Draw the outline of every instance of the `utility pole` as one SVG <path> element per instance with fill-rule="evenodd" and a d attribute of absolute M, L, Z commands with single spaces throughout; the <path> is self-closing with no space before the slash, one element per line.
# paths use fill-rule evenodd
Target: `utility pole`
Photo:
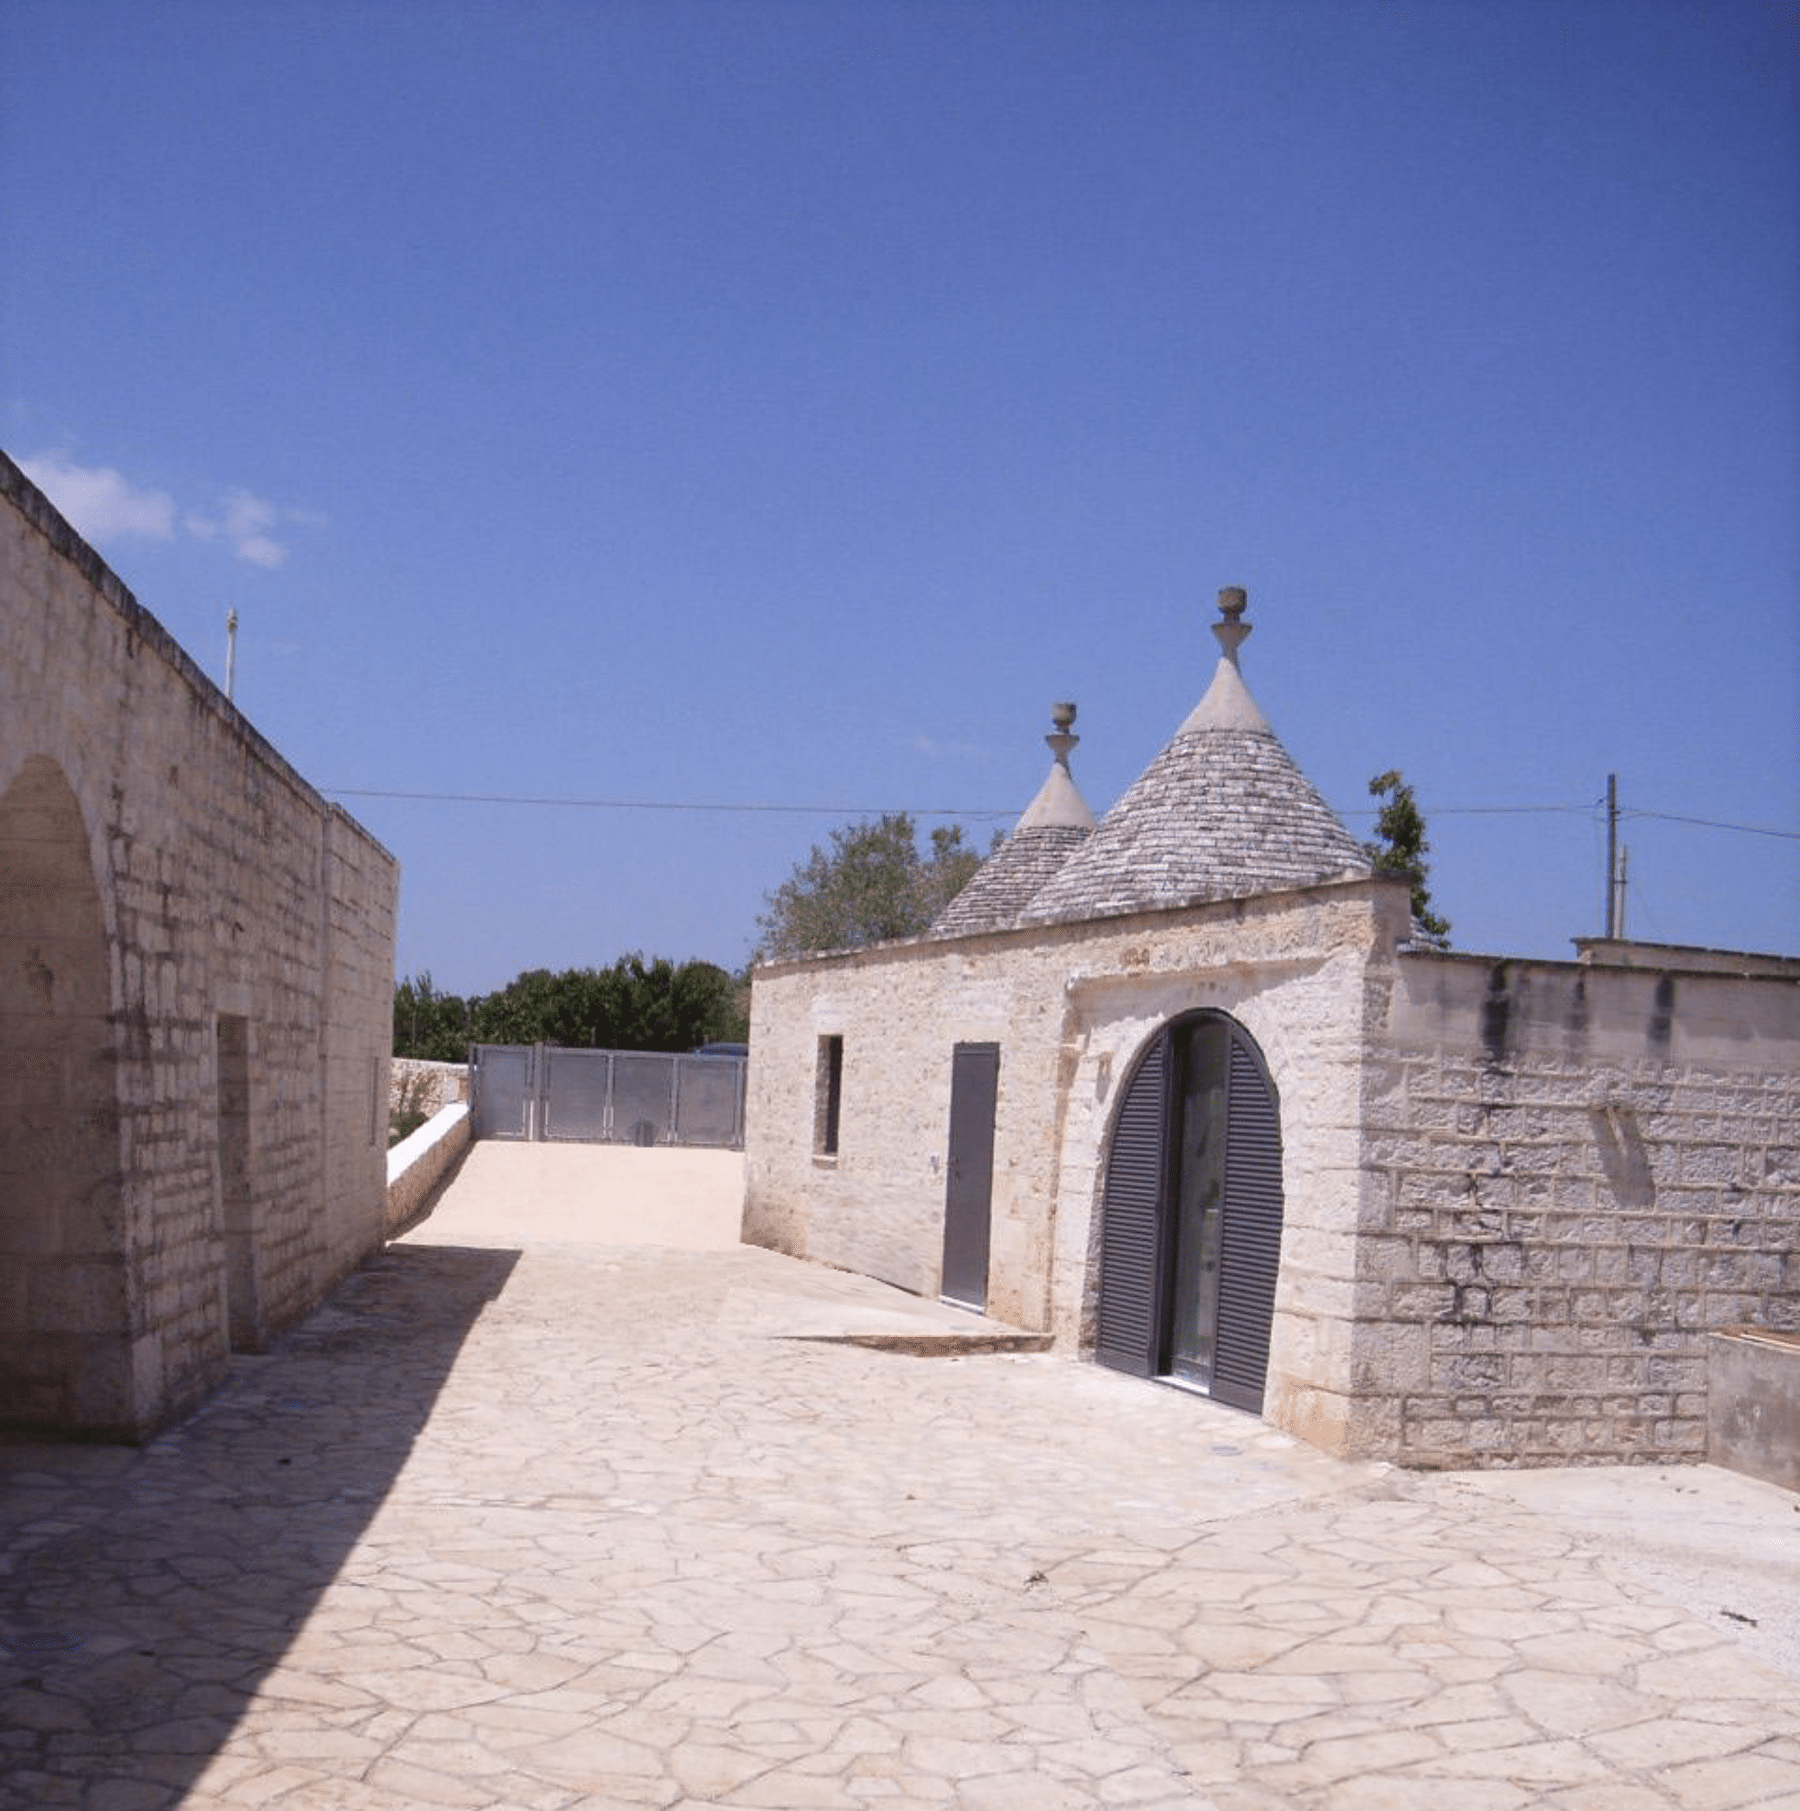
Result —
<path fill-rule="evenodd" d="M 224 690 L 228 701 L 233 699 L 235 670 L 235 651 L 238 620 L 235 608 L 230 608 L 226 619 L 227 633 L 227 653 Z"/>
<path fill-rule="evenodd" d="M 1603 921 L 1605 938 L 1612 941 L 1617 933 L 1617 827 L 1618 817 L 1616 773 L 1609 773 L 1607 783 L 1607 839 Z"/>
<path fill-rule="evenodd" d="M 1620 845 L 1617 892 L 1616 935 L 1621 939 L 1626 938 L 1626 907 L 1627 875 L 1629 859 L 1629 845 Z"/>

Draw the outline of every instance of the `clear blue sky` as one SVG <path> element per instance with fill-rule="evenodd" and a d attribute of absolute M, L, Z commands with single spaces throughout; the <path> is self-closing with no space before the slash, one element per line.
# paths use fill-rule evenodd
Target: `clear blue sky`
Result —
<path fill-rule="evenodd" d="M 1800 951 L 1800 8 L 1774 0 L 1081 3 L 890 0 L 519 4 L 5 0 L 0 87 L 0 437 L 207 670 L 223 674 L 225 609 L 239 611 L 238 703 L 309 779 L 347 804 L 403 862 L 400 969 L 476 992 L 531 966 L 605 965 L 624 950 L 741 963 L 763 898 L 834 824 L 873 808 L 1017 813 L 1043 777 L 1050 701 L 1080 701 L 1076 779 L 1106 808 L 1173 733 L 1209 679 L 1216 589 L 1250 588 L 1246 677 L 1289 750 L 1361 835 L 1371 774 L 1402 768 L 1428 812 L 1434 897 L 1462 949 L 1558 957 L 1600 926 L 1605 776 L 1619 773 L 1635 935 L 1728 947 Z M 822 811 L 606 809 L 350 797 L 349 789 Z"/>

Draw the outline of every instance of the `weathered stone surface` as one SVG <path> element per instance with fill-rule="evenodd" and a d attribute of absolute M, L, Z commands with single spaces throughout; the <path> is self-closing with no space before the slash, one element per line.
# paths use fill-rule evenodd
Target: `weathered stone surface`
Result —
<path fill-rule="evenodd" d="M 952 1313 L 859 1278 L 729 1244 L 729 1212 L 710 1251 L 661 1244 L 660 1200 L 635 1160 L 681 1153 L 569 1149 L 589 1164 L 585 1222 L 537 1193 L 537 1146 L 481 1146 L 437 1210 L 194 1417 L 140 1451 L 0 1448 L 0 1808 L 109 1804 L 115 1783 L 135 1781 L 139 1808 L 365 1807 L 567 1811 L 579 1806 L 1138 1806 L 1163 1811 L 1333 1811 L 1353 1806 L 1649 1806 L 1661 1811 L 1792 1803 L 1800 1790 L 1794 1642 L 1763 1646 L 1794 1595 L 1785 1575 L 1764 1577 L 1731 1621 L 1704 1575 L 1664 1595 L 1635 1571 L 1641 1544 L 1607 1539 L 1614 1517 L 1510 1500 L 1512 1473 L 1430 1477 L 1335 1460 L 1234 1411 L 1045 1354 L 924 1361 L 788 1335 L 898 1313 L 942 1325 Z M 1703 1467 L 1655 1506 L 1745 1539 L 1786 1541 L 1792 1506 L 1772 1488 Z M 1583 1471 L 1640 1504 L 1653 1475 Z"/>
<path fill-rule="evenodd" d="M 396 870 L 392 857 L 283 761 L 13 465 L 0 454 L 0 1073 L 0 1274 L 0 1420 L 112 1437 L 136 1438 L 198 1400 L 224 1373 L 230 1349 L 256 1349 L 308 1309 L 381 1238 Z"/>

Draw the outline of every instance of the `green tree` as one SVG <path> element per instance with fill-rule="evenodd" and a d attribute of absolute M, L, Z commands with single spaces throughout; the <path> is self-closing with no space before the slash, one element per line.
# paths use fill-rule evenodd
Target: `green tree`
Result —
<path fill-rule="evenodd" d="M 1363 845 L 1377 872 L 1404 875 L 1410 879 L 1414 942 L 1432 948 L 1448 948 L 1451 924 L 1431 909 L 1425 858 L 1429 850 L 1424 821 L 1411 788 L 1396 769 L 1375 776 L 1369 783 L 1370 794 L 1384 801 L 1375 822 L 1378 840 Z"/>
<path fill-rule="evenodd" d="M 606 968 L 573 968 L 558 973 L 542 968 L 523 971 L 500 990 L 465 1001 L 435 994 L 428 976 L 402 982 L 395 995 L 395 1053 L 465 1061 L 468 1044 L 552 1044 L 564 1047 L 683 1051 L 711 1041 L 741 1041 L 747 1036 L 747 991 L 742 980 L 712 962 L 693 960 L 677 963 L 631 951 Z"/>
<path fill-rule="evenodd" d="M 408 976 L 397 985 L 394 1001 L 393 1048 L 397 1056 L 453 1062 L 465 1062 L 472 1033 L 469 1003 L 458 995 L 438 993 L 427 970 L 414 979 Z"/>
<path fill-rule="evenodd" d="M 765 895 L 767 910 L 758 917 L 757 959 L 774 960 L 822 950 L 849 948 L 921 934 L 978 869 L 983 856 L 967 842 L 961 825 L 938 826 L 929 833 L 930 852 L 922 854 L 911 814 L 896 811 L 832 830 L 828 847 L 816 845 L 775 892 Z"/>

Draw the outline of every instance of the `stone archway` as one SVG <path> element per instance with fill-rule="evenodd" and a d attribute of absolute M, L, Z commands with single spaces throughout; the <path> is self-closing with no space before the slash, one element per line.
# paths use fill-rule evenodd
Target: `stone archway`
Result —
<path fill-rule="evenodd" d="M 124 1254 L 115 1043 L 105 922 L 80 805 L 58 764 L 41 756 L 27 760 L 0 798 L 0 1423 L 90 1437 L 132 1437 L 139 1420 L 131 1359 L 129 1292 Z"/>

